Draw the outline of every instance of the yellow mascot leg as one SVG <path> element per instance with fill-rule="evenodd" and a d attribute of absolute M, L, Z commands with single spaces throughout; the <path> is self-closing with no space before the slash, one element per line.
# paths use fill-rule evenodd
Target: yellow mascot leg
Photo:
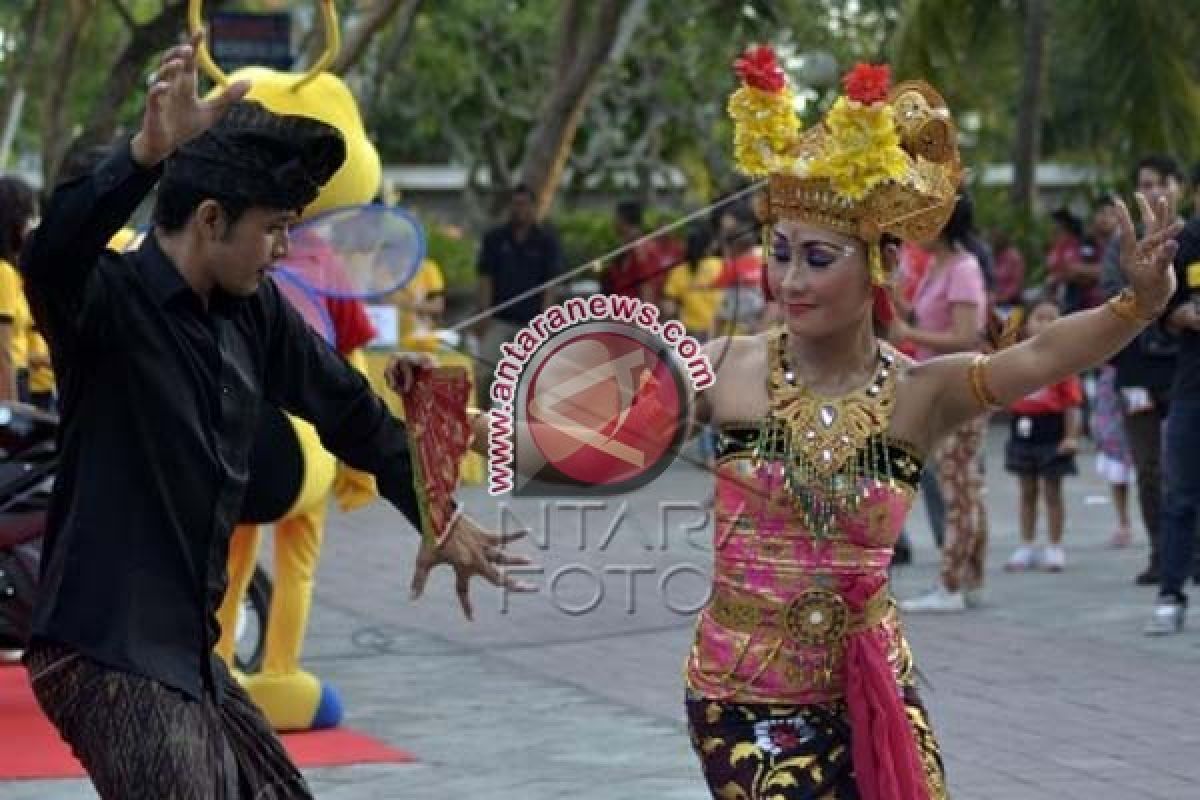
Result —
<path fill-rule="evenodd" d="M 232 670 L 234 666 L 234 658 L 238 612 L 241 607 L 255 569 L 260 542 L 260 531 L 257 525 L 242 525 L 235 527 L 230 544 L 228 564 L 229 581 L 225 596 L 217 614 L 221 632 L 216 648 L 217 653 Z"/>
<path fill-rule="evenodd" d="M 313 508 L 289 517 L 275 526 L 275 580 L 266 639 L 263 672 L 244 679 L 244 686 L 274 728 L 281 731 L 308 730 L 333 727 L 340 723 L 343 711 L 339 696 L 333 688 L 299 666 L 311 603 L 315 576 L 326 519 L 326 503 L 320 503 Z"/>
<path fill-rule="evenodd" d="M 316 507 L 279 522 L 275 531 L 275 586 L 271 606 L 263 672 L 271 673 L 290 673 L 299 669 L 299 663 L 311 605 L 312 594 L 327 514 L 327 505 L 321 502 Z"/>

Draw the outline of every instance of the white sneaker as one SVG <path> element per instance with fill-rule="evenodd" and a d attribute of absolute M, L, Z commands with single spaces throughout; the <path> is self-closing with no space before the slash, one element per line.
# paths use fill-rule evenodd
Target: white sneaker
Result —
<path fill-rule="evenodd" d="M 966 604 L 962 591 L 950 592 L 943 587 L 939 587 L 926 595 L 901 602 L 900 606 L 903 611 L 914 613 L 949 613 L 962 612 L 966 610 Z"/>
<path fill-rule="evenodd" d="M 1065 553 L 1062 547 L 1051 545 L 1046 548 L 1042 562 L 1042 568 L 1046 571 L 1055 573 L 1064 571 L 1065 567 Z"/>
<path fill-rule="evenodd" d="M 1144 634 L 1148 636 L 1156 636 L 1176 634 L 1183 631 L 1186 608 L 1182 603 L 1160 598 L 1157 603 L 1151 618 L 1144 627 Z"/>
<path fill-rule="evenodd" d="M 1027 571 L 1036 568 L 1039 561 L 1039 553 L 1035 547 L 1028 545 L 1020 545 L 1013 553 L 1005 565 L 1004 569 L 1008 572 L 1012 572 Z"/>

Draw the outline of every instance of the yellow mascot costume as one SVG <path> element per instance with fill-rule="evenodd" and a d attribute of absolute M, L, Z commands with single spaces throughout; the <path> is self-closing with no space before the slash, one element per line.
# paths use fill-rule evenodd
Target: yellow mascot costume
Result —
<path fill-rule="evenodd" d="M 353 510 L 376 497 L 373 477 L 338 464 L 320 445 L 315 429 L 306 423 L 278 412 L 266 415 L 256 443 L 243 523 L 236 529 L 230 547 L 228 592 L 218 613 L 222 634 L 216 650 L 232 667 L 238 612 L 255 568 L 260 539 L 259 523 L 275 521 L 275 583 L 270 608 L 261 673 L 238 677 L 276 730 L 305 730 L 337 726 L 343 711 L 336 690 L 299 666 L 331 491 L 342 510 Z M 369 203 L 381 184 L 381 161 L 366 132 L 353 95 L 339 78 L 323 70 L 336 55 L 339 38 L 333 0 L 320 0 L 327 49 L 319 61 L 303 76 L 259 67 L 244 68 L 226 77 L 214 63 L 204 45 L 198 55 L 200 64 L 219 87 L 243 78 L 253 83 L 248 96 L 275 112 L 311 116 L 337 128 L 346 140 L 347 160 L 304 213 L 305 220 L 326 210 Z M 189 0 L 189 24 L 194 32 L 201 24 L 201 0 Z M 365 375 L 365 353 L 359 348 L 345 355 Z M 266 469 L 254 470 L 254 465 L 266 462 Z"/>

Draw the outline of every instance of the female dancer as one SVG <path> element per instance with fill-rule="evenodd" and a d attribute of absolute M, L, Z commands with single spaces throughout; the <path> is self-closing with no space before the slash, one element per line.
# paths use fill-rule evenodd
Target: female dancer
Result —
<path fill-rule="evenodd" d="M 714 590 L 700 616 L 686 669 L 689 728 L 710 788 L 716 797 L 931 799 L 946 796 L 940 755 L 914 687 L 912 659 L 888 590 L 886 567 L 917 486 L 922 462 L 940 439 L 987 411 L 1105 360 L 1153 320 L 1172 293 L 1173 214 L 1165 205 L 1153 210 L 1139 197 L 1147 235 L 1137 242 L 1128 213 L 1121 205 L 1122 265 L 1132 288 L 1102 307 L 1059 319 L 1034 338 L 992 355 L 954 354 L 915 364 L 873 334 L 873 313 L 888 320 L 886 289 L 899 240 L 934 238 L 954 208 L 960 173 L 954 127 L 942 98 L 924 83 L 905 83 L 888 90 L 886 67 L 859 67 L 846 78 L 846 91 L 819 126 L 800 134 L 787 83 L 770 50 L 759 47 L 737 62 L 744 84 L 731 100 L 739 165 L 749 174 L 768 178 L 767 285 L 786 313 L 781 329 L 709 343 L 710 354 L 725 352 L 714 386 L 697 399 L 697 413 L 721 429 L 716 509 Z"/>
<path fill-rule="evenodd" d="M 1139 196 L 1146 234 L 1140 242 L 1122 205 L 1122 265 L 1132 287 L 1102 307 L 1060 319 L 1021 344 L 990 355 L 960 353 L 914 363 L 875 335 L 875 324 L 893 322 L 887 289 L 900 241 L 935 238 L 954 209 L 961 172 L 953 123 L 941 97 L 923 82 L 888 87 L 887 67 L 858 66 L 846 79 L 847 90 L 820 125 L 801 134 L 785 77 L 769 48 L 755 48 L 737 62 L 744 85 L 731 98 L 738 166 L 753 177 L 765 176 L 766 291 L 783 307 L 783 325 L 756 335 L 720 337 L 705 346 L 717 369 L 716 384 L 694 399 L 697 419 L 719 428 L 713 591 L 699 618 L 686 667 L 686 709 L 694 747 L 714 797 L 784 800 L 937 800 L 946 796 L 941 757 L 915 688 L 913 663 L 888 586 L 887 566 L 919 482 L 923 461 L 939 440 L 984 413 L 1105 360 L 1156 318 L 1173 292 L 1174 216 L 1164 201 L 1155 211 Z M 651 380 L 645 380 L 625 424 L 651 435 L 665 426 Z M 477 448 L 486 437 L 486 418 L 475 417 Z M 400 361 L 389 378 L 402 389 L 405 364 Z"/>

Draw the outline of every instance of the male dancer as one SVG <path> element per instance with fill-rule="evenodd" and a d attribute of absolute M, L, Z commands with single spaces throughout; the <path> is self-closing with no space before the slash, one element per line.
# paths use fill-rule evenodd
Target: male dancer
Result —
<path fill-rule="evenodd" d="M 375 474 L 381 491 L 413 524 L 419 519 L 405 434 L 361 376 L 315 335 L 265 277 L 273 262 L 286 255 L 288 226 L 343 163 L 345 145 L 336 130 L 310 118 L 276 115 L 241 99 L 249 86 L 236 83 L 210 102 L 196 96 L 196 39 L 167 53 L 151 83 L 141 129 L 90 173 L 57 188 L 20 262 L 34 314 L 50 343 L 62 396 L 61 466 L 48 521 L 42 589 L 26 661 L 37 700 L 88 771 L 102 798 L 308 798 L 310 791 L 264 719 L 212 652 L 219 633 L 214 613 L 224 593 L 229 536 L 240 511 L 255 420 L 266 402 L 313 422 L 327 448 L 346 463 Z M 449 563 L 458 574 L 458 591 L 466 611 L 468 580 L 474 575 L 524 590 L 496 566 L 526 561 L 500 552 L 503 541 L 461 515 L 443 545 L 422 544 L 420 580 L 431 563 Z M 103 247 L 158 182 L 153 230 L 137 252 L 121 256 Z"/>

